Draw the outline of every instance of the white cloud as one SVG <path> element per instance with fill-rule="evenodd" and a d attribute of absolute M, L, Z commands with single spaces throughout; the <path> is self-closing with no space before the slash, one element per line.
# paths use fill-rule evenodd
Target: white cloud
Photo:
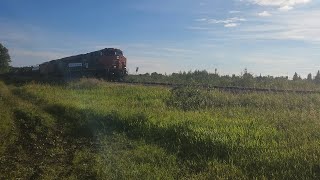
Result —
<path fill-rule="evenodd" d="M 293 9 L 295 5 L 296 6 L 302 4 L 306 4 L 312 1 L 313 0 L 248 0 L 252 3 L 257 4 L 261 6 L 271 6 L 278 7 L 280 11 L 281 10 L 285 10 L 287 11 Z"/>
<path fill-rule="evenodd" d="M 234 17 L 232 18 L 225 19 L 223 20 L 210 19 L 209 18 L 208 23 L 220 24 L 218 23 L 227 24 L 239 22 L 243 22 L 247 20 L 246 19 L 237 17 Z"/>
<path fill-rule="evenodd" d="M 283 6 L 278 9 L 281 11 L 288 11 L 293 9 L 293 7 L 291 6 L 285 5 L 287 6 Z"/>
<path fill-rule="evenodd" d="M 200 19 L 195 19 L 195 21 L 202 22 L 207 21 L 207 19 L 205 18 L 198 18 Z"/>
<path fill-rule="evenodd" d="M 218 20 L 216 19 L 208 19 L 205 21 L 209 24 L 224 24 L 224 27 L 236 27 L 241 24 L 239 23 L 242 22 L 248 21 L 244 18 L 236 17 L 231 17 L 233 18 L 223 19 Z"/>
<path fill-rule="evenodd" d="M 240 11 L 229 11 L 230 14 L 236 14 L 242 12 Z"/>
<path fill-rule="evenodd" d="M 219 19 L 201 18 L 200 18 L 193 20 L 199 23 L 199 24 L 195 26 L 191 26 L 187 27 L 187 29 L 196 30 L 210 30 L 210 27 L 204 26 L 206 23 L 207 25 L 214 24 L 223 24 L 224 27 L 228 28 L 232 27 L 236 27 L 238 26 L 243 22 L 248 21 L 244 18 L 240 17 L 230 17 L 232 18 L 223 19 Z"/>
<path fill-rule="evenodd" d="M 311 0 L 251 0 L 253 3 L 258 4 L 262 6 L 294 6 L 300 4 L 305 4 L 311 2 Z"/>
<path fill-rule="evenodd" d="M 312 10 L 306 11 L 299 10 L 286 13 L 273 12 L 272 14 L 268 11 L 264 11 L 255 15 L 255 16 L 266 17 L 270 14 L 270 18 L 258 18 L 253 16 L 247 17 L 250 18 L 250 22 L 242 25 L 242 21 L 246 21 L 246 19 L 237 17 L 236 18 L 222 19 L 219 20 L 215 19 L 208 19 L 206 24 L 200 23 L 195 26 L 197 28 L 189 28 L 201 31 L 209 36 L 207 39 L 214 41 L 218 41 L 225 40 L 223 41 L 244 40 L 255 40 L 253 41 L 262 40 L 272 40 L 276 41 L 283 40 L 290 40 L 304 42 L 314 44 L 320 44 L 320 12 L 317 10 Z M 221 30 L 209 25 L 211 24 L 221 24 L 227 28 L 236 27 L 237 33 L 231 33 Z"/>
<path fill-rule="evenodd" d="M 273 15 L 267 11 L 262 11 L 264 12 L 258 13 L 258 16 L 263 17 L 269 17 Z"/>
<path fill-rule="evenodd" d="M 205 27 L 194 26 L 191 26 L 187 27 L 187 29 L 194 30 L 209 30 L 209 28 Z"/>
<path fill-rule="evenodd" d="M 236 27 L 239 25 L 237 23 L 228 23 L 230 24 L 226 24 L 223 26 L 229 28 Z"/>
<path fill-rule="evenodd" d="M 264 25 L 256 25 L 248 26 L 242 29 L 250 36 L 254 36 L 256 38 L 270 39 L 291 40 L 296 40 L 314 43 L 320 43 L 320 21 L 319 23 L 320 15 L 320 11 L 300 11 L 298 12 L 293 12 L 286 14 L 279 14 L 275 15 L 271 18 L 266 21 L 262 21 Z"/>

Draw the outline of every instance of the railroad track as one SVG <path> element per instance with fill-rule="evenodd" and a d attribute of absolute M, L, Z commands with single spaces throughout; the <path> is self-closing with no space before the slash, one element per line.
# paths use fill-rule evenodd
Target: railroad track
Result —
<path fill-rule="evenodd" d="M 127 84 L 143 85 L 148 86 L 158 86 L 177 87 L 182 87 L 187 86 L 197 88 L 212 90 L 226 91 L 229 92 L 260 92 L 269 93 L 267 92 L 274 93 L 287 93 L 306 94 L 320 94 L 320 91 L 308 90 L 303 90 L 285 89 L 265 88 L 244 87 L 228 86 L 216 86 L 204 84 L 189 85 L 185 84 L 166 83 L 150 82 L 129 82 L 125 81 L 120 83 Z"/>
<path fill-rule="evenodd" d="M 122 84 L 133 84 L 137 85 L 154 86 L 160 86 L 173 87 L 171 88 L 178 87 L 182 87 L 186 86 L 210 90 L 215 90 L 231 92 L 237 93 L 238 92 L 254 92 L 275 93 L 286 93 L 307 94 L 320 94 L 320 91 L 310 90 L 302 90 L 286 89 L 266 88 L 243 87 L 231 86 L 216 86 L 205 84 L 193 84 L 171 83 L 148 82 L 133 82 L 126 81 L 122 82 L 117 82 L 115 83 Z M 30 80 L 41 81 L 49 81 L 41 78 L 36 78 L 36 79 L 28 77 L 24 77 L 26 81 Z M 1 75 L 0 73 L 0 79 L 8 79 L 8 75 Z M 19 80 L 22 77 L 14 77 L 13 79 Z M 52 79 L 51 81 L 56 82 L 53 80 L 58 80 L 56 79 Z"/>

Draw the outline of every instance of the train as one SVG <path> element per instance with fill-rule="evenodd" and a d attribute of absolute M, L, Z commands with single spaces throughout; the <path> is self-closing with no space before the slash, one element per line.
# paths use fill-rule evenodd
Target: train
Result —
<path fill-rule="evenodd" d="M 115 80 L 122 81 L 127 74 L 127 59 L 123 54 L 122 50 L 115 48 L 106 48 L 104 49 L 84 54 L 77 55 L 49 61 L 41 64 L 37 66 L 33 66 L 23 70 L 24 74 L 38 75 L 42 77 L 49 77 L 70 78 L 91 77 L 102 78 L 110 80 Z"/>

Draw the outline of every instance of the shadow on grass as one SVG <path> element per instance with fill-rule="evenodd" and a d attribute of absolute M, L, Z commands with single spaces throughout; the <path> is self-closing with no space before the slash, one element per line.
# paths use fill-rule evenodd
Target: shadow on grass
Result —
<path fill-rule="evenodd" d="M 0 159 L 0 179 L 42 179 L 53 174 L 56 179 L 64 179 L 68 177 L 76 177 L 82 179 L 95 179 L 96 175 L 94 172 L 90 172 L 86 169 L 82 171 L 78 171 L 79 167 L 82 170 L 80 166 L 74 164 L 74 157 L 76 152 L 80 152 L 84 149 L 88 149 L 93 152 L 97 151 L 97 147 L 86 138 L 76 138 L 70 137 L 62 130 L 63 126 L 60 124 L 47 113 L 41 109 L 45 101 L 41 100 L 37 100 L 37 102 L 32 101 L 34 97 L 17 91 L 13 93 L 17 96 L 11 105 L 13 107 L 7 110 L 12 112 L 12 120 L 14 123 L 14 129 L 13 136 L 16 136 L 15 141 L 8 145 L 5 149 L 4 155 Z M 94 158 L 89 158 L 87 164 L 93 165 Z M 35 103 L 41 106 L 33 106 Z"/>
<path fill-rule="evenodd" d="M 119 133 L 125 132 L 129 138 L 136 139 L 141 139 L 149 143 L 158 145 L 166 149 L 172 153 L 177 154 L 180 159 L 185 160 L 193 160 L 205 163 L 210 159 L 217 159 L 223 161 L 227 161 L 232 150 L 221 142 L 204 137 L 198 137 L 196 132 L 193 131 L 193 124 L 186 122 L 181 124 L 175 124 L 165 127 L 161 127 L 157 124 L 153 124 L 144 113 L 139 113 L 128 116 L 126 116 L 115 111 L 106 113 L 102 115 L 98 115 L 91 110 L 86 109 L 82 110 L 72 107 L 68 107 L 57 104 L 48 104 L 48 102 L 22 90 L 20 89 L 14 91 L 14 94 L 27 101 L 34 103 L 34 101 L 42 107 L 44 111 L 50 114 L 55 118 L 61 129 L 66 137 L 79 138 L 86 138 L 94 141 L 100 133 L 112 133 L 112 131 L 121 132 Z"/>
<path fill-rule="evenodd" d="M 64 179 L 71 176 L 81 179 L 96 179 L 96 173 L 85 169 L 81 169 L 81 165 L 74 164 L 75 154 L 76 152 L 80 152 L 85 149 L 90 149 L 90 151 L 95 152 L 98 150 L 97 146 L 88 139 L 84 137 L 78 138 L 69 137 L 62 129 L 62 124 L 55 123 L 50 125 L 46 125 L 45 121 L 47 121 L 46 116 L 42 116 L 41 111 L 33 111 L 30 109 L 25 109 L 17 106 L 13 111 L 15 124 L 17 130 L 16 134 L 17 138 L 15 142 L 8 147 L 5 154 L 1 159 L 0 167 L 2 167 L 1 162 L 6 167 L 0 169 L 0 178 L 9 179 L 13 178 L 13 177 L 25 179 L 43 179 L 43 177 L 54 174 L 56 179 Z M 90 157 L 86 159 L 86 163 L 92 167 L 94 164 L 94 157 Z"/>
<path fill-rule="evenodd" d="M 186 161 L 192 161 L 197 162 L 197 166 L 193 167 L 200 171 L 206 166 L 206 162 L 211 159 L 217 159 L 223 161 L 227 161 L 229 152 L 230 150 L 223 144 L 208 138 L 199 138 L 192 129 L 192 124 L 185 123 L 183 124 L 176 124 L 165 127 L 159 127 L 158 125 L 152 124 L 146 115 L 142 113 L 135 114 L 128 117 L 120 114 L 114 111 L 106 114 L 102 116 L 98 116 L 93 112 L 89 110 L 81 110 L 71 107 L 65 107 L 61 105 L 49 105 L 44 108 L 44 110 L 54 116 L 59 122 L 66 133 L 66 135 L 75 138 L 85 138 L 94 139 L 101 133 L 109 133 L 113 131 L 126 133 L 129 138 L 134 139 L 141 139 L 148 143 L 157 145 L 166 149 L 170 152 L 178 155 L 179 159 Z"/>
<path fill-rule="evenodd" d="M 229 157 L 228 156 L 231 150 L 226 145 L 221 142 L 215 141 L 209 138 L 203 137 L 199 138 L 197 133 L 193 131 L 193 124 L 188 123 L 174 124 L 164 127 L 152 123 L 144 113 L 139 113 L 128 116 L 126 116 L 115 111 L 106 113 L 102 115 L 98 115 L 90 110 L 86 109 L 82 110 L 72 107 L 68 107 L 57 104 L 49 104 L 44 100 L 39 98 L 32 94 L 26 92 L 22 89 L 18 89 L 12 92 L 23 99 L 32 103 L 37 103 L 46 112 L 52 115 L 61 129 L 65 138 L 86 139 L 90 141 L 95 141 L 99 134 L 103 133 L 104 134 L 112 133 L 113 131 L 121 133 L 125 132 L 130 139 L 141 139 L 148 143 L 157 145 L 178 156 L 182 161 L 193 161 L 198 163 L 193 169 L 202 170 L 206 165 L 208 160 L 213 159 L 217 159 L 223 161 L 227 161 Z"/>

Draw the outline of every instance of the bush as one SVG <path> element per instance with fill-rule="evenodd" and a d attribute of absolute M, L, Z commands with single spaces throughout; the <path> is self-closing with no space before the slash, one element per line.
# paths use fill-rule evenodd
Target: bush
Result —
<path fill-rule="evenodd" d="M 185 111 L 192 110 L 197 110 L 213 106 L 213 94 L 207 93 L 209 92 L 204 91 L 191 87 L 178 87 L 171 90 L 171 95 L 167 101 L 167 105 L 179 108 Z"/>
<path fill-rule="evenodd" d="M 101 87 L 101 85 L 105 83 L 103 80 L 92 78 L 81 78 L 80 80 L 74 81 L 68 84 L 69 88 L 74 89 L 94 89 L 100 87 Z"/>

